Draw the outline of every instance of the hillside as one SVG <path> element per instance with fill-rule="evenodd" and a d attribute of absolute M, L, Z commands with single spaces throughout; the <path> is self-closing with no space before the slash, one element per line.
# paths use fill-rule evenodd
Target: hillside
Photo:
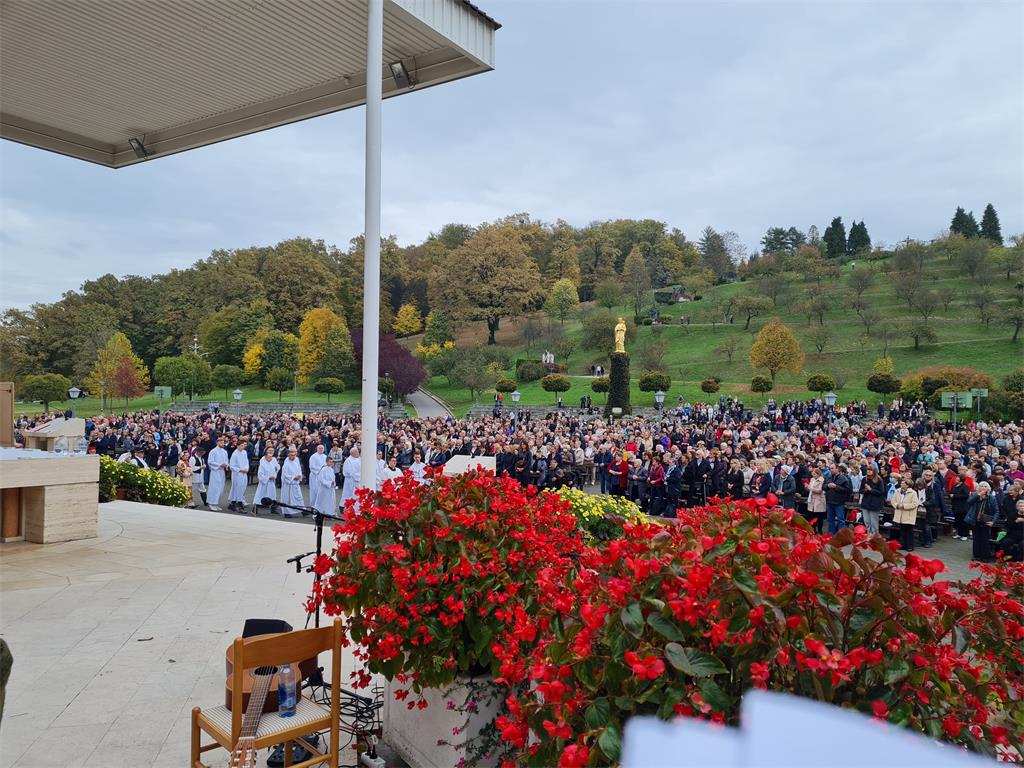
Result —
<path fill-rule="evenodd" d="M 827 373 L 837 380 L 840 401 L 864 398 L 872 403 L 879 398 L 864 386 L 873 364 L 887 345 L 898 376 L 926 366 L 945 364 L 974 367 L 998 379 L 1024 362 L 1024 342 L 1012 343 L 1013 330 L 997 315 L 1017 302 L 1012 281 L 1007 282 L 1004 275 L 993 275 L 992 285 L 981 286 L 964 274 L 962 264 L 930 252 L 921 265 L 926 287 L 933 292 L 937 305 L 926 323 L 935 333 L 935 342 L 922 341 L 918 350 L 904 327 L 922 318 L 895 294 L 892 257 L 845 265 L 822 286 L 833 293 L 821 320 L 798 313 L 801 295 L 815 282 L 793 272 L 782 273 L 790 293 L 744 329 L 746 317 L 738 314 L 729 322 L 721 321 L 722 306 L 729 298 L 764 295 L 754 278 L 708 288 L 699 301 L 659 306 L 661 325 L 637 327 L 637 338 L 628 345 L 633 362 L 633 405 L 653 405 L 653 397 L 635 388 L 644 349 L 659 341 L 665 342 L 664 364 L 674 380 L 666 401 L 709 399 L 700 389 L 700 381 L 713 375 L 722 379 L 721 393 L 757 402 L 760 398 L 749 391 L 753 373 L 747 356 L 756 333 L 771 316 L 783 319 L 799 339 L 806 358 L 801 375 L 780 373 L 774 393 L 776 397 L 810 398 L 805 382 L 811 373 Z M 595 307 L 590 303 L 582 305 L 580 319 L 564 323 L 564 335 L 577 341 L 576 348 L 566 361 L 574 386 L 562 397 L 567 404 L 574 404 L 582 394 L 593 394 L 595 403 L 603 401 L 590 390 L 589 366 L 604 362 L 605 354 L 581 348 L 582 325 Z M 874 283 L 862 293 L 865 303 L 879 314 L 868 335 L 858 313 L 846 304 L 853 292 L 848 287 L 851 272 L 869 270 L 875 275 Z M 504 324 L 497 336 L 498 344 L 510 348 L 512 357 L 539 359 L 545 342 L 528 347 L 521 336 L 522 321 Z M 443 377 L 434 377 L 427 386 L 461 412 L 473 402 L 467 390 L 450 386 Z M 538 382 L 520 383 L 523 404 L 552 404 L 555 396 L 542 390 Z M 459 346 L 486 341 L 481 323 L 464 326 L 456 338 Z M 988 291 L 985 313 L 993 315 L 989 323 L 983 323 L 973 300 L 982 291 Z M 714 351 L 733 336 L 738 344 L 730 362 L 725 353 Z M 632 306 L 620 305 L 613 310 L 624 317 L 632 317 Z M 817 351 L 815 338 L 825 328 L 828 337 L 817 339 L 823 350 Z"/>

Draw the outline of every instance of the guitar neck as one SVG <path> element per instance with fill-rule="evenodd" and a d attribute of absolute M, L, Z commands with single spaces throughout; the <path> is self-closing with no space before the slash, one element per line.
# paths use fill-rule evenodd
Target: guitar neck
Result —
<path fill-rule="evenodd" d="M 256 734 L 266 698 L 269 692 L 273 678 L 273 674 L 255 675 L 256 679 L 243 719 L 237 743 L 228 764 L 228 768 L 256 768 L 256 751 L 254 746 Z"/>

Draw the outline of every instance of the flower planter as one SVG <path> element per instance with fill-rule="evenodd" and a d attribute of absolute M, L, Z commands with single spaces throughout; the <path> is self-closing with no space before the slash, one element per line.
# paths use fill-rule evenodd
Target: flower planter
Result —
<path fill-rule="evenodd" d="M 472 760 L 473 749 L 466 749 L 465 744 L 479 735 L 496 717 L 507 689 L 494 683 L 492 679 L 461 677 L 448 689 L 429 688 L 422 691 L 422 698 L 428 702 L 428 707 L 408 709 L 407 702 L 416 698 L 411 692 L 407 701 L 395 701 L 394 690 L 407 687 L 392 682 L 387 684 L 383 712 L 383 740 L 412 768 L 454 768 Z M 489 756 L 475 763 L 482 768 L 492 768 L 500 763 L 496 756 Z M 476 701 L 476 712 L 469 711 L 467 703 Z"/>
<path fill-rule="evenodd" d="M 128 495 L 127 489 L 121 487 L 115 488 L 115 498 L 118 500 L 126 500 Z"/>

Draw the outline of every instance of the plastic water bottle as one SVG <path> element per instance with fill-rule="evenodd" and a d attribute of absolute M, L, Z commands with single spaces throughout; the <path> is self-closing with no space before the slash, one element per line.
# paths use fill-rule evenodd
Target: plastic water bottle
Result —
<path fill-rule="evenodd" d="M 295 714 L 297 702 L 296 679 L 295 667 L 290 662 L 280 671 L 279 676 L 278 694 L 279 712 L 279 717 L 289 717 Z"/>

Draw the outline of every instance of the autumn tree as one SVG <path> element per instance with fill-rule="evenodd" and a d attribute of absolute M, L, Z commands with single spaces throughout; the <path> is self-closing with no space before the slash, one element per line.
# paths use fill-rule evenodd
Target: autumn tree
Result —
<path fill-rule="evenodd" d="M 313 380 L 315 372 L 320 368 L 324 355 L 324 347 L 327 335 L 331 329 L 340 326 L 345 327 L 344 320 L 332 310 L 324 307 L 308 310 L 299 327 L 298 357 L 299 371 L 299 379 L 301 383 L 308 383 Z"/>
<path fill-rule="evenodd" d="M 109 392 L 120 397 L 115 380 L 119 375 L 126 391 L 135 389 L 134 382 L 145 390 L 149 382 L 149 374 L 143 362 L 133 351 L 131 343 L 124 333 L 118 332 L 111 336 L 106 345 L 98 351 L 94 366 L 86 382 L 86 386 L 89 390 L 100 394 L 101 408 L 105 407 L 105 398 Z M 121 363 L 126 359 L 135 372 L 134 376 L 128 376 Z"/>
<path fill-rule="evenodd" d="M 772 319 L 758 333 L 748 356 L 754 369 L 764 368 L 769 371 L 773 385 L 780 370 L 796 374 L 802 369 L 805 358 L 797 339 L 789 327 L 778 319 Z"/>
<path fill-rule="evenodd" d="M 559 320 L 562 325 L 566 319 L 573 317 L 579 310 L 579 299 L 577 289 L 571 279 L 563 278 L 554 283 L 549 292 L 544 305 L 544 310 L 549 316 Z"/>
<path fill-rule="evenodd" d="M 831 333 L 828 327 L 820 326 L 812 329 L 808 335 L 809 339 L 819 354 L 823 353 L 825 348 L 831 339 Z"/>
<path fill-rule="evenodd" d="M 254 381 L 264 383 L 267 375 L 272 368 L 280 367 L 293 372 L 297 369 L 299 357 L 299 339 L 294 335 L 271 329 L 263 329 L 255 336 L 243 354 L 243 367 L 245 376 Z"/>
<path fill-rule="evenodd" d="M 872 270 L 862 268 L 851 271 L 847 277 L 847 285 L 854 294 L 859 298 L 875 284 L 875 274 Z"/>
<path fill-rule="evenodd" d="M 611 310 L 622 303 L 623 295 L 623 290 L 621 282 L 616 279 L 602 281 L 594 288 L 594 298 L 598 306 L 604 307 Z"/>
<path fill-rule="evenodd" d="M 446 342 L 453 341 L 454 337 L 451 330 L 448 315 L 443 310 L 435 309 L 429 312 L 426 319 L 425 330 L 423 340 L 423 344 L 427 346 L 432 345 L 442 345 Z"/>
<path fill-rule="evenodd" d="M 126 356 L 119 358 L 115 372 L 111 392 L 114 396 L 125 399 L 126 408 L 129 400 L 139 397 L 145 393 L 148 382 L 148 374 L 144 368 L 137 367 L 131 357 Z"/>
<path fill-rule="evenodd" d="M 772 310 L 772 302 L 768 298 L 753 296 L 744 296 L 737 299 L 734 305 L 735 310 L 738 315 L 745 317 L 745 321 L 744 330 L 749 330 L 752 318 L 766 314 Z"/>
<path fill-rule="evenodd" d="M 336 378 L 344 382 L 347 386 L 354 387 L 359 384 L 352 339 L 349 329 L 342 324 L 332 327 L 328 332 L 324 341 L 324 353 L 313 377 L 317 380 L 324 378 Z"/>
<path fill-rule="evenodd" d="M 413 335 L 419 333 L 422 328 L 422 319 L 418 309 L 413 303 L 406 303 L 400 307 L 393 324 L 393 328 L 396 335 L 400 337 Z"/>
<path fill-rule="evenodd" d="M 735 334 L 731 334 L 724 339 L 720 344 L 715 347 L 714 351 L 718 354 L 725 356 L 728 362 L 732 364 L 733 357 L 740 347 L 742 342 L 740 336 Z"/>
<path fill-rule="evenodd" d="M 30 401 L 38 400 L 44 404 L 44 412 L 48 412 L 50 402 L 62 402 L 69 397 L 68 392 L 72 385 L 70 380 L 61 374 L 51 373 L 46 373 L 26 376 L 23 381 L 18 391 L 18 395 Z"/>
<path fill-rule="evenodd" d="M 639 321 L 643 309 L 647 302 L 651 287 L 651 282 L 646 263 L 639 249 L 635 246 L 630 252 L 626 259 L 623 270 L 623 279 L 626 287 L 626 291 L 634 310 L 634 318 Z"/>
<path fill-rule="evenodd" d="M 455 317 L 468 321 L 485 321 L 488 331 L 488 345 L 496 344 L 495 334 L 503 317 L 516 317 L 534 309 L 542 302 L 541 276 L 534 261 L 530 258 L 527 246 L 515 228 L 506 226 L 484 228 L 449 254 L 442 265 L 431 274 L 430 287 L 432 305 L 448 307 Z"/>
<path fill-rule="evenodd" d="M 198 337 L 211 365 L 224 364 L 238 365 L 246 348 L 260 330 L 274 328 L 274 318 L 270 302 L 262 298 L 245 304 L 241 303 L 230 304 L 219 309 L 206 316 L 200 323 L 198 329 Z"/>
<path fill-rule="evenodd" d="M 548 257 L 544 272 L 544 278 L 550 283 L 556 283 L 562 280 L 569 280 L 577 289 L 581 283 L 581 273 L 579 259 L 579 253 L 576 245 L 570 242 L 561 241 L 556 243 Z"/>

